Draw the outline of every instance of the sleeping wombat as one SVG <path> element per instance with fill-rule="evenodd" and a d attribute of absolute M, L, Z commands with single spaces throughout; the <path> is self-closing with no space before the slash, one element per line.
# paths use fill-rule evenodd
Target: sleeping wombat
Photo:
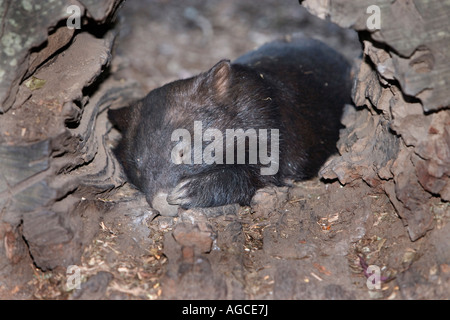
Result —
<path fill-rule="evenodd" d="M 158 192 L 168 193 L 167 200 L 169 204 L 177 204 L 184 208 L 218 206 L 233 203 L 248 205 L 256 190 L 270 184 L 278 186 L 284 185 L 286 181 L 307 179 L 315 175 L 322 164 L 336 149 L 342 110 L 345 103 L 350 102 L 350 89 L 349 64 L 336 52 L 317 40 L 302 39 L 290 42 L 282 41 L 272 42 L 242 56 L 233 62 L 222 60 L 208 71 L 191 78 L 173 82 L 151 91 L 147 96 L 132 106 L 108 112 L 109 117 L 122 133 L 122 139 L 114 151 L 131 183 L 144 192 L 150 205 Z"/>

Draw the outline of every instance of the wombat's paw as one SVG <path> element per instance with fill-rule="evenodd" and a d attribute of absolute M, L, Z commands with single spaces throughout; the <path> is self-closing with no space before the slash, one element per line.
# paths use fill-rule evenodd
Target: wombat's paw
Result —
<path fill-rule="evenodd" d="M 213 206 L 212 201 L 215 197 L 210 192 L 213 190 L 205 190 L 202 179 L 198 177 L 191 177 L 183 180 L 171 191 L 167 197 L 167 202 L 172 205 L 179 205 L 185 209 L 193 207 L 200 207 Z"/>
<path fill-rule="evenodd" d="M 251 182 L 251 176 L 245 170 L 233 169 L 224 170 L 223 169 L 210 172 L 201 173 L 181 180 L 175 188 L 171 191 L 167 197 L 167 202 L 172 205 L 176 204 L 185 209 L 193 207 L 213 207 L 236 203 L 243 205 L 248 205 L 256 189 L 255 185 Z"/>
<path fill-rule="evenodd" d="M 190 182 L 190 180 L 188 179 L 181 182 L 168 194 L 167 198 L 167 202 L 172 205 L 179 205 L 182 207 L 189 207 L 189 204 L 193 201 L 189 198 L 188 194 L 189 194 L 187 185 L 188 186 Z"/>

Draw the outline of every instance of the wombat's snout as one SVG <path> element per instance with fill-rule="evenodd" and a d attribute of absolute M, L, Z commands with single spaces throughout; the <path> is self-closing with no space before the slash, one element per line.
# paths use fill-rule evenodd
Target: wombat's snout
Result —
<path fill-rule="evenodd" d="M 151 207 L 159 212 L 161 215 L 166 216 L 177 216 L 178 214 L 178 210 L 179 206 L 175 204 L 175 205 L 170 204 L 167 200 L 168 194 L 163 192 L 158 192 L 153 198 L 151 202 Z"/>

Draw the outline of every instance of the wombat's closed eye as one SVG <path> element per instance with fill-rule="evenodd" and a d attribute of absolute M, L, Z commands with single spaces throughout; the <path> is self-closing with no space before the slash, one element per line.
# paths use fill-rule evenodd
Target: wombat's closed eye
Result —
<path fill-rule="evenodd" d="M 270 184 L 280 186 L 286 181 L 307 179 L 317 174 L 318 169 L 336 149 L 342 110 L 345 103 L 350 102 L 349 64 L 339 54 L 319 41 L 308 39 L 302 39 L 291 42 L 275 41 L 244 55 L 233 62 L 222 60 L 208 71 L 191 78 L 173 82 L 152 91 L 144 98 L 133 106 L 108 112 L 109 118 L 121 131 L 123 137 L 114 151 L 130 182 L 147 195 L 147 200 L 151 205 L 156 194 L 166 193 L 168 203 L 186 208 L 218 206 L 233 203 L 248 205 L 256 190 Z"/>

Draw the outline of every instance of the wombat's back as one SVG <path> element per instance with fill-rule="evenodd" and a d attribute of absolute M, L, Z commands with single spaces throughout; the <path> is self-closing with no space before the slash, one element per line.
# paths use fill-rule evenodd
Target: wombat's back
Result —
<path fill-rule="evenodd" d="M 312 39 L 300 39 L 289 42 L 285 41 L 276 41 L 266 44 L 261 47 L 238 58 L 234 63 L 248 66 L 255 70 L 273 86 L 282 122 L 285 128 L 283 141 L 286 146 L 280 168 L 282 177 L 295 179 L 308 178 L 315 175 L 320 167 L 330 155 L 336 152 L 335 146 L 339 136 L 340 120 L 345 103 L 350 103 L 351 82 L 350 77 L 350 66 L 346 59 L 337 52 L 320 41 Z"/>

